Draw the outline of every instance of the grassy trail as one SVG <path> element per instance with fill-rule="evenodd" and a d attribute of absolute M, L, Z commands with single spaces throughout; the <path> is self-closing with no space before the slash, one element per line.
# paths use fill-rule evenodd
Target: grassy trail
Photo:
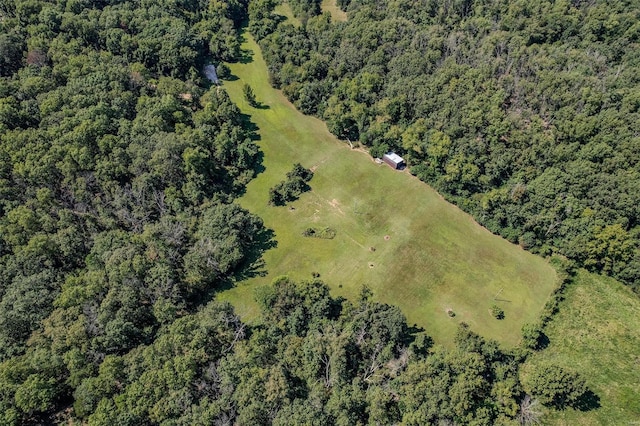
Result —
<path fill-rule="evenodd" d="M 509 345 L 517 343 L 523 323 L 535 320 L 556 283 L 556 273 L 545 261 L 492 234 L 480 226 L 468 215 L 445 201 L 435 191 L 406 172 L 395 171 L 387 166 L 374 163 L 368 154 L 350 148 L 330 134 L 322 121 L 299 113 L 281 93 L 269 86 L 266 65 L 255 42 L 247 33 L 243 48 L 254 53 L 251 61 L 231 65 L 232 73 L 239 79 L 223 83 L 232 99 L 258 128 L 264 169 L 248 186 L 246 193 L 238 202 L 244 207 L 263 218 L 266 226 L 274 231 L 278 245 L 265 253 L 263 273 L 236 283 L 235 287 L 220 294 L 220 298 L 231 301 L 244 319 L 255 318 L 257 307 L 253 299 L 255 289 L 269 283 L 277 276 L 286 274 L 295 279 L 309 279 L 314 271 L 331 287 L 334 294 L 354 299 L 363 284 L 369 284 L 378 300 L 400 306 L 411 324 L 422 326 L 440 343 L 449 344 L 459 321 L 466 321 L 475 331 Z M 287 207 L 267 206 L 269 188 L 282 180 L 296 161 L 316 172 L 310 183 L 312 190 Z M 302 232 L 309 227 L 331 227 L 337 231 L 336 238 L 329 240 L 302 237 Z M 251 108 L 243 98 L 242 85 L 250 84 L 263 108 Z M 506 318 L 499 322 L 490 315 L 489 309 L 495 302 L 505 310 Z M 449 308 L 456 314 L 452 319 L 446 314 Z"/>

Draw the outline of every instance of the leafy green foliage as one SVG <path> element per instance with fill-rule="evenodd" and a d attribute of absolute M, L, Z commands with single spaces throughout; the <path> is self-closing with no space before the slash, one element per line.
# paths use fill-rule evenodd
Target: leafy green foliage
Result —
<path fill-rule="evenodd" d="M 491 315 L 495 318 L 499 320 L 501 320 L 505 318 L 505 314 L 503 309 L 498 306 L 494 304 L 495 305 L 492 305 L 490 309 Z"/>
<path fill-rule="evenodd" d="M 224 90 L 208 89 L 200 71 L 205 59 L 232 60 L 240 57 L 236 27 L 246 14 L 246 4 L 230 0 L 210 8 L 200 2 L 60 2 L 35 1 L 2 2 L 0 29 L 0 407 L 2 424 L 49 423 L 48 416 L 77 395 L 77 417 L 91 414 L 105 395 L 116 394 L 125 378 L 123 357 L 155 342 L 161 331 L 196 311 L 231 276 L 260 257 L 261 248 L 254 241 L 265 241 L 263 222 L 231 202 L 253 175 L 259 152 L 237 109 Z"/>
<path fill-rule="evenodd" d="M 303 193 L 311 189 L 307 182 L 309 182 L 313 176 L 313 172 L 310 170 L 303 167 L 298 163 L 296 163 L 291 171 L 287 173 L 286 180 L 282 181 L 269 190 L 269 204 L 276 206 L 281 206 L 287 203 L 295 200 Z"/>
<path fill-rule="evenodd" d="M 253 287 L 266 285 L 277 275 L 296 274 L 296 278 L 307 277 L 313 272 L 319 272 L 332 289 L 347 297 L 355 297 L 360 283 L 365 282 L 379 294 L 389 294 L 412 322 L 427 327 L 436 341 L 443 343 L 452 341 L 457 321 L 452 321 L 443 313 L 447 306 L 474 323 L 475 330 L 506 345 L 517 345 L 523 323 L 536 321 L 541 307 L 557 284 L 557 276 L 549 263 L 479 228 L 465 215 L 430 189 L 405 174 L 389 174 L 385 167 L 372 167 L 372 161 L 354 150 L 349 153 L 327 131 L 325 123 L 296 111 L 282 96 L 281 92 L 269 86 L 267 66 L 253 37 L 245 32 L 242 48 L 254 60 L 229 65 L 238 80 L 224 83 L 233 101 L 245 105 L 243 112 L 251 115 L 251 120 L 259 129 L 266 170 L 258 175 L 242 197 L 242 205 L 260 216 L 278 237 L 278 247 L 266 252 L 264 258 L 269 277 L 261 273 L 252 275 L 244 285 L 230 289 L 221 295 L 252 320 L 259 310 L 252 298 Z M 283 220 L 283 210 L 268 205 L 268 192 L 296 162 L 316 165 L 324 177 L 311 185 L 315 195 L 303 196 L 286 215 L 288 220 Z M 494 296 L 504 286 L 509 291 L 502 296 L 513 301 L 503 306 L 510 321 L 499 325 L 486 313 Z M 329 226 L 339 231 L 334 244 L 300 237 L 305 228 L 316 225 Z M 243 102 L 242 85 L 249 82 L 261 99 L 269 105 L 270 109 L 252 109 Z M 416 295 L 428 291 L 432 295 L 415 303 Z M 447 282 L 432 278 L 443 274 L 448 277 Z M 383 271 L 391 265 L 395 270 L 391 275 Z M 450 250 L 457 243 L 466 250 Z M 477 237 L 469 240 L 470 233 Z"/>
<path fill-rule="evenodd" d="M 543 422 L 551 424 L 622 424 L 634 421 L 640 416 L 640 400 L 636 397 L 640 392 L 640 371 L 636 367 L 637 348 L 640 343 L 640 328 L 635 327 L 640 300 L 635 294 L 613 279 L 579 270 L 574 280 L 565 290 L 565 299 L 561 302 L 559 311 L 543 329 L 548 338 L 548 347 L 529 356 L 521 369 L 521 380 L 528 384 L 528 377 L 541 367 L 551 364 L 559 365 L 568 371 L 578 373 L 586 380 L 588 386 L 596 395 L 586 394 L 575 410 L 549 410 Z M 586 412 L 585 407 L 598 408 Z"/>
<path fill-rule="evenodd" d="M 585 380 L 578 374 L 555 365 L 544 365 L 537 368 L 533 373 L 527 386 L 529 387 L 531 394 L 535 396 L 541 403 L 559 408 L 563 408 L 567 406 L 576 406 L 577 404 L 587 391 Z"/>
<path fill-rule="evenodd" d="M 216 68 L 216 72 L 218 77 L 223 80 L 228 78 L 231 76 L 231 72 L 229 68 L 226 64 L 222 63 L 220 63 Z"/>
<path fill-rule="evenodd" d="M 335 238 L 336 234 L 337 233 L 335 229 L 328 227 L 318 229 L 311 227 L 304 230 L 302 234 L 306 237 L 310 237 L 324 239 L 331 239 Z"/>
<path fill-rule="evenodd" d="M 243 87 L 243 92 L 245 99 L 250 106 L 254 107 L 258 104 L 256 100 L 255 94 L 253 90 L 250 85 L 246 84 Z"/>
<path fill-rule="evenodd" d="M 321 0 L 287 0 L 290 6 L 295 15 L 295 16 L 299 18 L 301 22 L 305 23 L 311 17 L 319 15 L 321 11 L 320 4 L 321 6 Z"/>
<path fill-rule="evenodd" d="M 200 288 L 206 288 L 214 282 L 232 271 L 244 261 L 262 228 L 262 221 L 234 204 L 230 205 L 218 205 L 203 212 L 199 229 L 194 234 L 196 241 L 184 257 L 184 263 L 186 272 L 185 281 L 190 285 Z"/>
<path fill-rule="evenodd" d="M 544 336 L 542 326 L 539 324 L 525 324 L 522 328 L 522 343 L 524 347 L 528 349 L 535 350 L 540 349 L 541 345 L 541 341 Z"/>
<path fill-rule="evenodd" d="M 433 350 L 429 337 L 411 333 L 399 308 L 373 302 L 367 290 L 356 305 L 331 297 L 327 287 L 319 281 L 296 283 L 283 277 L 261 295 L 262 321 L 252 326 L 244 324 L 229 305 L 211 301 L 211 295 L 259 258 L 268 236 L 260 219 L 232 203 L 255 172 L 257 149 L 239 111 L 222 89 L 207 90 L 199 71 L 208 56 L 217 61 L 241 59 L 236 29 L 247 13 L 245 2 L 153 1 L 62 2 L 30 1 L 0 2 L 0 79 L 0 375 L 0 422 L 4 424 L 49 423 L 56 412 L 57 420 L 97 425 L 130 424 L 290 424 L 292 420 L 325 424 L 389 423 L 449 420 L 461 423 L 490 424 L 514 418 L 520 392 L 514 357 L 462 327 L 454 351 Z M 597 238 L 615 236 L 616 244 L 593 246 L 594 255 L 620 259 L 627 259 L 627 236 L 617 228 L 593 228 Z M 270 14 L 273 1 L 251 2 L 252 29 L 268 34 L 276 28 L 277 19 Z M 371 72 L 356 83 L 366 106 L 376 103 L 371 94 L 381 89 L 381 79 Z M 313 174 L 298 164 L 286 176 L 295 192 L 305 185 Z M 306 70 L 314 77 L 328 75 L 327 61 L 316 56 Z M 345 132 L 360 132 L 364 109 L 355 108 Z M 325 88 L 320 85 L 299 101 L 310 109 Z M 477 170 L 460 164 L 461 173 L 473 179 Z M 425 381 L 434 385 L 423 394 L 414 392 Z M 440 135 L 442 142 L 436 154 L 447 149 L 447 138 Z M 297 2 L 303 10 L 316 3 Z M 336 112 L 348 104 L 336 102 Z"/>
<path fill-rule="evenodd" d="M 638 65 L 639 38 L 637 24 L 638 1 L 553 2 L 497 1 L 460 2 L 444 5 L 434 0 L 382 2 L 371 0 L 338 1 L 350 13 L 348 22 L 332 22 L 328 15 L 311 16 L 301 28 L 265 19 L 249 24 L 268 62 L 271 80 L 302 112 L 324 118 L 330 131 L 343 140 L 357 141 L 369 148 L 372 156 L 391 150 L 401 153 L 408 162 L 411 172 L 440 191 L 492 231 L 528 249 L 543 254 L 560 253 L 595 271 L 611 274 L 634 286 L 640 276 L 640 259 L 638 145 L 638 82 L 633 71 Z M 261 2 L 262 16 L 270 16 L 267 3 Z"/>

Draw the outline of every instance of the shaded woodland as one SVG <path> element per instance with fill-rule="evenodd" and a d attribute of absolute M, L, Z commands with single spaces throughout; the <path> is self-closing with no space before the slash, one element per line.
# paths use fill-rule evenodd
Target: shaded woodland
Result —
<path fill-rule="evenodd" d="M 442 422 L 461 424 L 532 423 L 539 415 L 531 407 L 536 399 L 552 407 L 581 406 L 588 391 L 581 376 L 551 366 L 559 381 L 535 377 L 529 385 L 520 383 L 517 369 L 530 350 L 536 350 L 540 330 L 528 328 L 522 347 L 507 351 L 460 326 L 454 349 L 434 348 L 427 332 L 409 327 L 398 308 L 374 302 L 365 286 L 359 300 L 351 302 L 329 296 L 328 287 L 318 280 L 296 283 L 283 277 L 258 295 L 262 311 L 255 324 L 244 324 L 229 305 L 213 301 L 214 293 L 231 285 L 235 276 L 253 273 L 262 251 L 276 243 L 260 219 L 232 202 L 260 168 L 260 155 L 251 126 L 223 89 L 210 85 L 201 72 L 205 63 L 242 60 L 238 30 L 247 15 L 271 62 L 274 79 L 303 110 L 325 116 L 336 133 L 369 143 L 374 151 L 387 148 L 373 135 L 418 127 L 402 108 L 418 108 L 416 103 L 384 100 L 382 73 L 361 74 L 359 59 L 381 56 L 350 43 L 368 43 L 360 30 L 340 53 L 340 32 L 314 8 L 301 1 L 294 9 L 310 15 L 306 27 L 299 30 L 279 23 L 268 2 L 218 1 L 90 1 L 0 0 L 0 425 L 84 422 L 90 425 L 307 424 L 424 424 Z M 458 139 L 434 128 L 425 116 L 425 132 L 443 141 L 441 166 L 447 168 Z M 620 232 L 625 256 L 635 223 L 604 221 L 600 233 Z M 356 121 L 383 104 L 389 108 L 389 121 Z M 466 196 L 471 184 L 461 179 L 448 193 Z M 381 12 L 362 6 L 371 16 L 361 20 L 363 26 Z M 346 62 L 343 68 L 330 64 L 329 53 Z M 342 69 L 344 80 L 329 79 L 333 69 Z M 277 38 L 290 41 L 295 48 L 276 47 Z M 384 48 L 403 51 L 401 38 Z M 602 212 L 593 207 L 593 224 L 600 224 Z M 425 149 L 424 165 L 436 146 L 430 142 Z M 421 150 L 405 150 L 416 163 Z M 359 22 L 356 2 L 349 22 Z M 473 68 L 448 62 L 461 73 Z M 522 200 L 529 200 L 534 192 L 526 186 Z M 629 81 L 626 69 L 620 68 L 620 80 Z M 342 85 L 345 81 L 344 95 L 332 94 Z M 277 50 L 287 60 L 275 61 Z M 376 38 L 384 26 L 376 23 Z"/>

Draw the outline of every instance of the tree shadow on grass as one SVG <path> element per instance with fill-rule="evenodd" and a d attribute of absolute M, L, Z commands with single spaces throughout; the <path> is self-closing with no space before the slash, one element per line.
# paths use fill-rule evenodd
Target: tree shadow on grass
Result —
<path fill-rule="evenodd" d="M 250 115 L 241 113 L 240 118 L 241 126 L 246 130 L 251 141 L 256 142 L 262 139 L 259 133 L 259 128 L 251 119 Z M 264 153 L 259 150 L 254 159 L 253 165 L 254 177 L 255 177 L 265 171 L 265 168 L 263 164 L 264 158 Z"/>
<path fill-rule="evenodd" d="M 549 338 L 544 332 L 540 332 L 540 334 L 537 339 L 536 341 L 536 345 L 535 349 L 538 350 L 542 350 L 548 347 L 550 343 L 550 339 Z"/>
<path fill-rule="evenodd" d="M 253 244 L 246 254 L 244 262 L 237 270 L 233 277 L 236 282 L 260 276 L 261 277 L 267 275 L 267 271 L 265 267 L 265 262 L 262 256 L 266 251 L 277 247 L 277 243 L 274 231 L 268 228 L 263 228 L 257 235 Z"/>
<path fill-rule="evenodd" d="M 209 287 L 200 292 L 195 292 L 190 298 L 190 303 L 195 306 L 204 305 L 215 298 L 216 294 L 229 290 L 235 287 L 237 283 L 248 279 L 267 275 L 268 272 L 265 267 L 265 262 L 262 256 L 269 249 L 277 247 L 277 243 L 274 231 L 268 228 L 264 228 L 258 232 L 252 245 L 246 252 L 245 259 L 235 270 L 231 275 L 221 277 L 215 281 L 214 286 Z"/>
<path fill-rule="evenodd" d="M 231 82 L 239 80 L 239 78 L 237 75 L 233 74 L 229 74 L 229 75 L 225 77 L 220 79 L 222 82 L 227 81 Z"/>
<path fill-rule="evenodd" d="M 247 131 L 249 139 L 255 142 L 259 141 L 262 138 L 258 132 L 259 128 L 255 123 L 251 121 L 251 115 L 240 113 L 240 123 L 243 129 Z M 251 168 L 254 172 L 250 179 L 253 179 L 266 170 L 264 166 L 264 152 L 260 150 L 258 146 L 258 151 L 253 158 Z M 246 191 L 246 183 L 238 187 L 236 187 L 234 193 L 238 196 L 243 195 Z"/>
<path fill-rule="evenodd" d="M 246 49 L 241 49 L 240 55 L 238 61 L 239 63 L 244 64 L 248 64 L 253 62 L 254 58 L 254 53 L 252 50 Z"/>
<path fill-rule="evenodd" d="M 261 139 L 261 138 L 258 132 L 260 128 L 251 120 L 251 116 L 247 114 L 241 113 L 240 116 L 240 122 L 243 129 L 249 132 L 249 136 L 252 141 L 257 141 Z"/>
<path fill-rule="evenodd" d="M 414 355 L 420 358 L 427 356 L 433 347 L 435 343 L 432 337 L 426 334 L 424 328 L 415 324 L 412 326 L 407 326 L 402 342 L 404 346 L 410 348 Z"/>
<path fill-rule="evenodd" d="M 413 326 L 408 327 L 407 329 L 409 334 L 415 334 L 420 333 L 425 331 L 425 328 L 414 323 Z"/>
<path fill-rule="evenodd" d="M 576 409 L 580 411 L 590 411 L 601 407 L 600 397 L 591 390 L 587 390 L 576 402 L 573 406 Z"/>
<path fill-rule="evenodd" d="M 254 54 L 253 50 L 247 49 L 241 49 L 239 57 L 237 58 L 237 62 L 244 64 L 247 64 L 253 62 Z M 245 43 L 247 40 L 243 31 L 241 31 L 238 38 L 241 45 Z M 242 25 L 245 29 L 249 21 L 244 21 Z"/>
<path fill-rule="evenodd" d="M 264 153 L 260 150 L 256 155 L 253 167 L 254 174 L 254 178 L 255 177 L 262 173 L 266 170 L 263 163 L 264 161 Z"/>

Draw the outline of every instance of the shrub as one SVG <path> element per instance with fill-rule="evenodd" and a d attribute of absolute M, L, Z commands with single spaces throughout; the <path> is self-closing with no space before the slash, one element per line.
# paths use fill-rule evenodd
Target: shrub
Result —
<path fill-rule="evenodd" d="M 281 206 L 284 205 L 288 202 L 296 200 L 301 194 L 311 189 L 307 182 L 313 177 L 313 173 L 311 170 L 303 168 L 299 163 L 295 163 L 291 171 L 287 173 L 287 179 L 280 182 L 269 190 L 269 205 Z"/>
<path fill-rule="evenodd" d="M 327 239 L 333 239 L 336 235 L 336 230 L 332 228 L 326 227 L 321 230 L 318 237 L 320 238 Z"/>
<path fill-rule="evenodd" d="M 299 178 L 306 182 L 310 181 L 313 176 L 313 172 L 309 169 L 305 169 L 300 163 L 296 163 L 291 171 L 287 173 L 287 179 L 292 180 L 296 178 Z"/>
<path fill-rule="evenodd" d="M 243 92 L 245 99 L 248 103 L 250 106 L 254 107 L 258 104 L 257 103 L 254 92 L 250 85 L 244 83 L 243 88 Z"/>
<path fill-rule="evenodd" d="M 505 318 L 505 314 L 503 309 L 498 306 L 494 304 L 490 309 L 491 313 L 496 319 L 501 320 Z"/>
<path fill-rule="evenodd" d="M 303 231 L 303 236 L 308 237 L 318 238 L 325 239 L 333 239 L 337 233 L 335 229 L 327 227 L 320 229 L 310 227 Z"/>
<path fill-rule="evenodd" d="M 530 378 L 528 385 L 531 394 L 537 398 L 542 404 L 562 409 L 568 406 L 576 406 L 582 398 L 587 392 L 586 382 L 579 374 L 565 369 L 556 365 L 545 365 L 536 369 Z"/>
<path fill-rule="evenodd" d="M 539 324 L 524 324 L 522 328 L 522 344 L 524 348 L 532 350 L 537 350 L 541 348 L 541 342 L 543 334 L 542 326 Z"/>

